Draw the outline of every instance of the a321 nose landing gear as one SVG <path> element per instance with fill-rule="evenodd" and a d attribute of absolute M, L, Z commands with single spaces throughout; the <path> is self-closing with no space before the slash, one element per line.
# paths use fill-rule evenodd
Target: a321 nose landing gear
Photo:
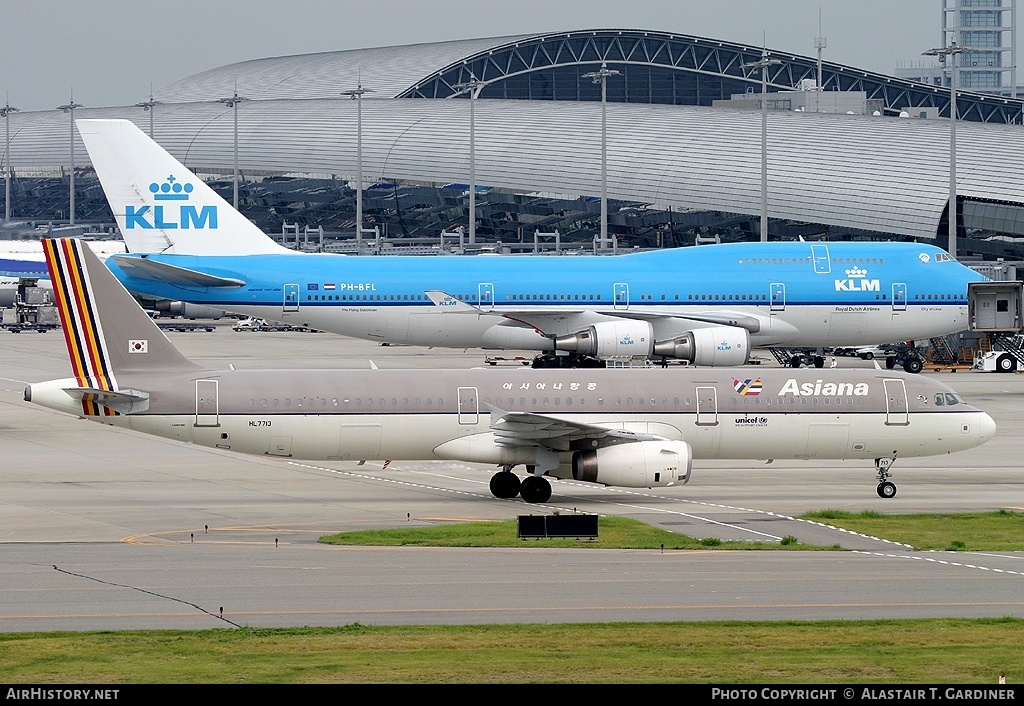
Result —
<path fill-rule="evenodd" d="M 896 485 L 888 480 L 891 474 L 888 469 L 895 460 L 895 455 L 892 459 L 876 458 L 875 463 L 877 471 L 877 477 L 879 481 L 876 491 L 879 497 L 884 498 L 891 498 L 895 496 L 897 491 Z"/>
<path fill-rule="evenodd" d="M 540 503 L 548 501 L 551 497 L 552 491 L 550 484 L 546 478 L 532 474 L 533 470 L 532 466 L 527 466 L 527 470 L 531 472 L 529 476 L 522 480 L 512 472 L 513 466 L 504 466 L 502 470 L 492 476 L 490 483 L 490 490 L 495 497 L 503 499 L 510 499 L 519 496 L 527 503 Z"/>

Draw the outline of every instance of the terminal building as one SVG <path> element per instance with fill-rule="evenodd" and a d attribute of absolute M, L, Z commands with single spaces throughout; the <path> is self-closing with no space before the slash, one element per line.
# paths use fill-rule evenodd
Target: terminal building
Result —
<path fill-rule="evenodd" d="M 713 39 L 643 30 L 597 29 L 264 58 L 212 69 L 174 82 L 136 105 L 8 113 L 11 221 L 101 228 L 114 222 L 81 142 L 69 129 L 73 118 L 129 118 L 232 202 L 238 169 L 238 208 L 261 228 L 301 247 L 381 252 L 398 245 L 436 244 L 441 234 L 460 232 L 462 246 L 513 251 L 547 248 L 644 248 L 760 238 L 763 184 L 769 239 L 913 239 L 947 245 L 950 232 L 950 89 L 942 86 L 878 74 L 814 58 Z M 1024 260 L 1023 101 L 1008 96 L 957 90 L 955 247 L 960 255 Z M 609 241 L 599 241 L 602 200 L 607 204 Z M 356 245 L 357 190 L 361 185 L 363 223 Z"/>

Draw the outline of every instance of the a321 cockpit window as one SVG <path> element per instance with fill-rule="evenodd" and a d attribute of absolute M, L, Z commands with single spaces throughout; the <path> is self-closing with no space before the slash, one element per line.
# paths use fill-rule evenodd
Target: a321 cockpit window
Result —
<path fill-rule="evenodd" d="M 944 393 L 940 392 L 935 394 L 935 402 L 936 406 L 948 406 L 960 404 L 965 404 L 964 400 L 957 394 L 953 393 Z"/>

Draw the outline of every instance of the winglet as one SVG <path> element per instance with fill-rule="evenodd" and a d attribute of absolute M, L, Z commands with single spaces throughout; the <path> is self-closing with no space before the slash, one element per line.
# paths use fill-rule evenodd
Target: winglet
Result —
<path fill-rule="evenodd" d="M 474 313 L 481 314 L 485 313 L 480 309 L 460 300 L 456 297 L 440 290 L 427 290 L 425 293 L 435 306 L 450 312 L 457 313 Z"/>
<path fill-rule="evenodd" d="M 43 238 L 42 243 L 51 278 L 54 300 L 60 316 L 73 374 L 82 393 L 83 411 L 90 416 L 114 414 L 114 405 L 103 405 L 103 412 L 97 407 L 104 398 L 115 399 L 125 403 L 142 401 L 136 391 L 120 390 L 115 375 L 140 372 L 160 373 L 201 370 L 200 366 L 188 360 L 174 347 L 155 323 L 82 240 Z"/>

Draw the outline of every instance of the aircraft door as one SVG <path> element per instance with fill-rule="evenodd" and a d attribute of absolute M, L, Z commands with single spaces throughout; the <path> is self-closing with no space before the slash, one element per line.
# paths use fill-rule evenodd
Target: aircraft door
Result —
<path fill-rule="evenodd" d="M 214 427 L 219 426 L 219 411 L 218 380 L 196 380 L 196 414 L 194 427 Z"/>
<path fill-rule="evenodd" d="M 696 401 L 697 405 L 696 424 L 706 426 L 713 426 L 718 424 L 717 413 L 717 390 L 713 387 L 696 387 Z"/>
<path fill-rule="evenodd" d="M 785 311 L 785 283 L 770 283 L 770 311 Z"/>
<path fill-rule="evenodd" d="M 815 274 L 829 274 L 831 271 L 829 254 L 827 245 L 815 244 L 811 244 L 811 255 Z"/>
<path fill-rule="evenodd" d="M 299 284 L 285 284 L 283 288 L 284 293 L 283 308 L 283 312 L 295 312 L 299 310 Z"/>
<path fill-rule="evenodd" d="M 457 396 L 458 402 L 458 424 L 473 425 L 478 423 L 479 417 L 478 391 L 476 387 L 459 387 Z"/>
<path fill-rule="evenodd" d="M 886 395 L 886 410 L 887 414 L 886 425 L 909 425 L 909 406 L 904 381 L 899 379 L 886 379 L 883 381 Z"/>
<path fill-rule="evenodd" d="M 624 310 L 628 309 L 629 303 L 629 287 L 628 283 L 620 283 L 613 283 L 613 308 Z"/>
<path fill-rule="evenodd" d="M 486 283 L 482 282 L 478 284 L 478 304 L 479 308 L 485 311 L 489 311 L 493 309 L 494 303 L 494 287 L 492 283 Z"/>
<path fill-rule="evenodd" d="M 892 284 L 892 307 L 893 311 L 905 311 L 907 307 L 907 287 L 905 283 L 896 282 Z"/>

